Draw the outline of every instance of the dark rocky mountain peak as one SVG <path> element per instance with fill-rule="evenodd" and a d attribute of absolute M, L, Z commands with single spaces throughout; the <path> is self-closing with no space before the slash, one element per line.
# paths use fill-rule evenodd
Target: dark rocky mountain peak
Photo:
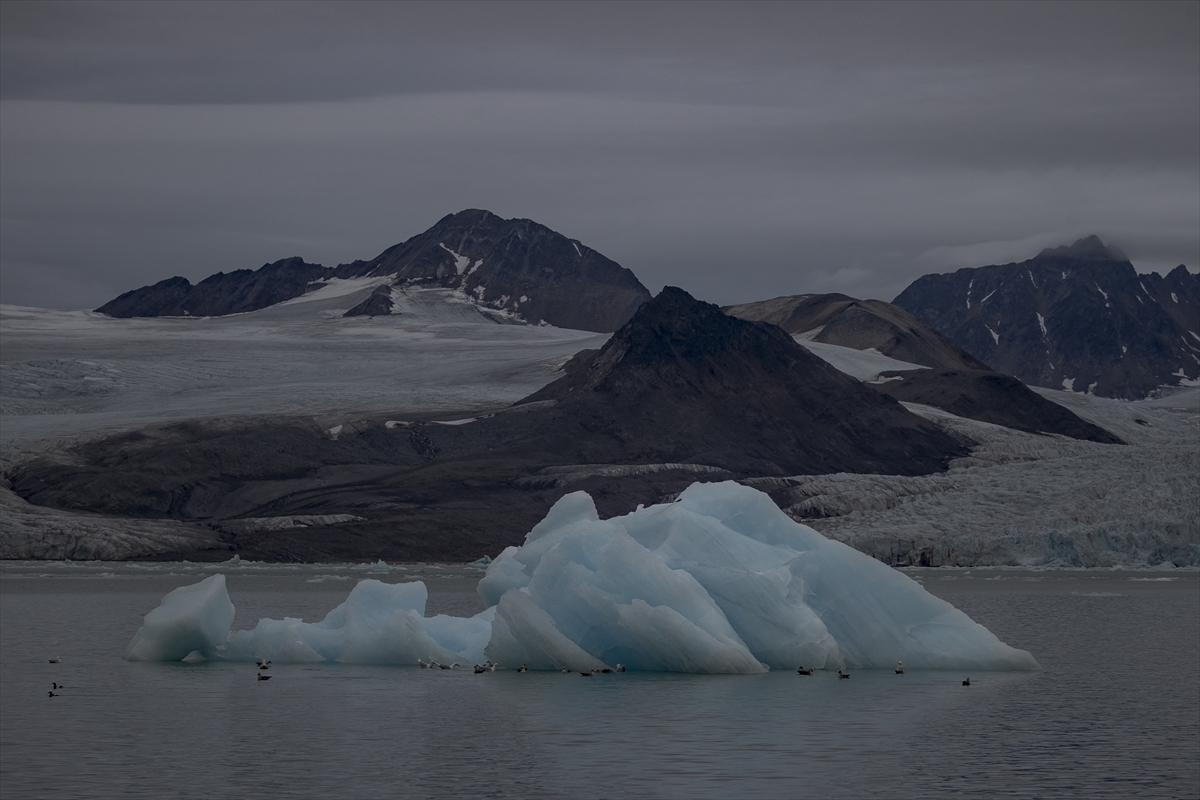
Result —
<path fill-rule="evenodd" d="M 1111 245 L 1107 245 L 1097 236 L 1093 234 L 1078 240 L 1072 244 L 1053 248 L 1045 248 L 1038 254 L 1037 258 L 1069 258 L 1081 260 L 1114 261 L 1124 262 L 1129 260 L 1120 249 Z"/>
<path fill-rule="evenodd" d="M 912 474 L 940 469 L 963 450 L 961 443 L 808 352 L 777 326 L 734 318 L 672 286 L 637 310 L 636 314 L 600 350 L 581 353 L 566 368 L 562 378 L 520 402 L 556 401 L 556 412 L 570 417 L 591 436 L 621 443 L 626 461 L 689 462 L 708 464 L 739 472 L 779 475 L 847 470 Z"/>
<path fill-rule="evenodd" d="M 989 365 L 1028 384 L 1131 399 L 1144 397 L 1158 387 L 1200 377 L 1200 277 L 1178 267 L 1164 278 L 1156 273 L 1139 274 L 1124 255 L 1092 235 L 1065 248 L 1052 248 L 1025 262 L 961 269 L 953 273 L 922 276 L 905 289 L 894 302 Z"/>
<path fill-rule="evenodd" d="M 504 219 L 486 210 L 470 209 L 444 217 L 427 231 L 385 251 L 374 260 L 357 266 L 363 275 L 393 275 L 399 285 L 436 286 L 458 290 L 482 307 L 532 324 L 543 322 L 563 327 L 602 332 L 612 332 L 631 317 L 635 309 L 651 297 L 632 272 L 582 244 L 529 219 Z"/>
<path fill-rule="evenodd" d="M 614 331 L 651 295 L 632 273 L 599 253 L 530 219 L 503 219 L 487 210 L 469 209 L 444 217 L 428 230 L 390 248 L 371 260 L 326 267 L 291 257 L 257 269 L 218 273 L 193 286 L 185 278 L 175 278 L 125 293 L 96 310 L 114 317 L 167 316 L 214 316 L 256 310 L 306 294 L 334 278 L 379 277 L 399 286 L 450 289 L 492 314 L 512 321 L 604 332 Z M 389 291 L 377 291 L 347 312 L 346 316 L 390 314 L 394 308 Z"/>

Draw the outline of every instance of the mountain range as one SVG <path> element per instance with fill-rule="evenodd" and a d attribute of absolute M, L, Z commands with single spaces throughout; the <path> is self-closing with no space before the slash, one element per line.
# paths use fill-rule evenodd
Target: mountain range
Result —
<path fill-rule="evenodd" d="M 1049 248 L 1027 261 L 927 275 L 915 280 L 893 302 L 995 369 L 1034 386 L 1090 392 L 1101 396 L 1131 399 L 1142 398 L 1161 386 L 1173 386 L 1200 378 L 1200 277 L 1180 265 L 1163 277 L 1156 273 L 1138 274 L 1124 254 L 1092 235 L 1065 247 Z"/>
<path fill-rule="evenodd" d="M 171 519 L 208 525 L 221 531 L 222 543 L 208 554 L 190 554 L 188 558 L 228 558 L 231 548 L 245 557 L 279 560 L 335 560 L 359 557 L 364 549 L 390 560 L 468 559 L 518 542 L 567 488 L 588 490 L 605 516 L 672 496 L 698 478 L 735 479 L 843 472 L 913 475 L 942 471 L 970 445 L 818 359 L 776 326 L 737 319 L 670 286 L 646 304 L 598 350 L 584 351 L 565 366 L 561 378 L 513 405 L 458 419 L 377 415 L 324 431 L 309 418 L 188 420 L 97 439 L 23 462 L 8 474 L 14 492 L 34 504 L 141 519 Z M 281 528 L 259 525 L 256 520 L 296 517 L 337 522 L 336 527 Z"/>
<path fill-rule="evenodd" d="M 124 293 L 96 310 L 112 317 L 217 316 L 257 310 L 314 292 L 334 280 L 379 278 L 379 286 L 366 300 L 346 312 L 347 316 L 392 314 L 392 291 L 402 287 L 439 288 L 457 291 L 462 299 L 501 319 L 607 333 L 619 328 L 650 295 L 633 273 L 587 246 L 528 219 L 503 219 L 485 210 L 470 209 L 444 217 L 430 229 L 388 249 L 371 260 L 326 267 L 294 257 L 267 264 L 256 270 L 221 271 L 194 285 L 180 276 Z"/>

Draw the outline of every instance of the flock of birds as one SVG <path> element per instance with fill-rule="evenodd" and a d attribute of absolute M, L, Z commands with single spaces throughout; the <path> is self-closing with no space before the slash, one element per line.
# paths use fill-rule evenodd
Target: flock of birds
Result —
<path fill-rule="evenodd" d="M 597 673 L 605 674 L 626 672 L 626 667 L 619 663 L 613 668 L 607 667 L 585 671 L 579 671 L 579 676 L 590 677 Z M 438 668 L 444 670 L 453 670 L 460 666 L 458 662 L 443 664 L 431 659 L 427 662 L 418 657 L 417 662 L 421 668 Z M 272 662 L 267 659 L 258 659 L 256 663 L 258 671 L 257 676 L 258 681 L 270 680 L 271 675 L 264 675 L 263 671 L 269 670 Z M 488 660 L 485 664 L 474 664 L 474 674 L 497 671 L 499 665 Z M 806 668 L 801 665 L 797 669 L 798 675 L 813 676 L 815 668 Z M 54 681 L 48 697 L 57 697 L 56 690 L 66 688 Z M 905 674 L 906 670 L 903 661 L 898 661 L 894 674 Z M 837 675 L 838 679 L 849 679 L 850 675 L 839 668 Z M 528 673 L 527 665 L 523 663 L 516 671 L 520 673 Z M 62 656 L 48 659 L 51 664 L 61 663 Z M 573 671 L 564 666 L 561 670 L 562 674 L 569 674 Z M 969 677 L 962 681 L 962 686 L 971 686 Z"/>
<path fill-rule="evenodd" d="M 806 668 L 801 665 L 797 670 L 798 674 L 803 675 L 810 676 L 814 674 L 814 668 Z M 902 675 L 906 673 L 906 670 L 902 660 L 898 662 L 894 672 L 897 674 Z M 838 679 L 849 679 L 850 675 L 839 669 L 837 675 Z M 962 681 L 962 686 L 971 686 L 969 677 Z"/>

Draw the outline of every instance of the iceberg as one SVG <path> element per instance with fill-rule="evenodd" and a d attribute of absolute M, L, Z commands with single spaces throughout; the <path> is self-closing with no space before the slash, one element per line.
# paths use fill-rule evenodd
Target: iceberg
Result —
<path fill-rule="evenodd" d="M 131 661 L 181 661 L 196 651 L 204 652 L 216 647 L 225 641 L 234 619 L 235 609 L 229 598 L 223 574 L 215 574 L 195 584 L 174 589 L 165 596 L 159 606 L 145 616 L 143 626 L 135 633 L 123 657 Z"/>
<path fill-rule="evenodd" d="M 731 482 L 692 485 L 673 502 L 640 509 L 622 517 L 600 520 L 591 497 L 579 491 L 561 498 L 519 547 L 509 547 L 491 562 L 477 589 L 487 609 L 474 617 L 424 616 L 428 590 L 421 581 L 396 584 L 364 579 L 320 622 L 262 619 L 253 629 L 228 633 L 234 614 L 220 574 L 168 594 L 130 644 L 126 657 L 136 660 L 179 660 L 197 650 L 210 659 L 415 665 L 418 659 L 466 663 L 485 661 L 540 670 L 626 668 L 631 670 L 749 674 L 775 669 L 889 669 L 902 660 L 908 669 L 1038 670 L 1032 654 L 1005 645 L 994 634 L 899 571 L 790 519 L 762 492 Z"/>
<path fill-rule="evenodd" d="M 886 669 L 903 660 L 909 669 L 1027 670 L 1039 668 L 1030 653 L 1007 646 L 984 627 L 898 571 L 788 518 L 763 492 L 732 482 L 692 485 L 672 503 L 643 508 L 619 518 L 600 521 L 590 497 L 581 491 L 562 498 L 519 548 L 508 548 L 492 563 L 477 589 L 486 604 L 497 603 L 496 624 L 486 652 L 495 661 L 517 652 L 548 654 L 528 662 L 531 668 L 575 667 L 558 636 L 604 664 L 624 663 L 629 669 L 746 673 L 804 665 L 821 669 Z"/>

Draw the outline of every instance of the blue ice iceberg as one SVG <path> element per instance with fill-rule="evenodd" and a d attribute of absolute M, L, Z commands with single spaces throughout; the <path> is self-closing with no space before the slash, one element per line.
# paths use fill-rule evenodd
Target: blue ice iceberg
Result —
<path fill-rule="evenodd" d="M 236 613 L 227 593 L 224 574 L 217 574 L 209 577 L 196 584 L 175 589 L 165 596 L 159 606 L 145 616 L 143 627 L 138 630 L 127 648 L 124 657 L 132 661 L 179 661 L 187 657 L 194 651 L 207 651 L 225 642 Z"/>
<path fill-rule="evenodd" d="M 1033 656 L 1003 644 L 991 632 L 898 571 L 790 519 L 763 493 L 732 482 L 692 485 L 673 503 L 644 508 L 620 518 L 600 521 L 590 497 L 581 491 L 562 498 L 519 548 L 509 547 L 490 566 L 478 589 L 482 599 L 498 608 L 487 653 L 495 662 L 512 663 L 514 654 L 527 654 L 530 668 L 587 667 L 581 656 L 611 665 L 620 662 L 632 669 L 702 672 L 758 672 L 769 668 L 889 668 L 902 659 L 910 669 L 1037 670 Z M 559 636 L 579 649 L 544 646 Z"/>
<path fill-rule="evenodd" d="M 467 664 L 488 659 L 508 667 L 526 663 L 530 669 L 596 669 L 620 663 L 637 670 L 719 673 L 756 673 L 772 668 L 890 668 L 902 659 L 909 669 L 1027 670 L 1039 668 L 1030 653 L 1004 645 L 989 631 L 900 572 L 791 520 L 762 492 L 730 482 L 692 485 L 675 502 L 641 509 L 623 517 L 600 520 L 590 496 L 580 491 L 563 497 L 518 547 L 509 547 L 490 564 L 477 589 L 488 609 L 472 618 L 424 617 L 427 595 L 424 583 L 390 584 L 365 579 L 322 622 L 262 619 L 255 628 L 224 637 L 232 621 L 232 611 L 221 575 L 171 593 L 131 643 L 127 657 L 143 660 L 177 660 L 198 649 L 209 658 L 240 660 L 266 658 L 276 662 L 337 661 L 344 663 L 415 664 L 418 658 Z M 184 635 L 183 630 L 204 629 L 204 636 Z"/>

